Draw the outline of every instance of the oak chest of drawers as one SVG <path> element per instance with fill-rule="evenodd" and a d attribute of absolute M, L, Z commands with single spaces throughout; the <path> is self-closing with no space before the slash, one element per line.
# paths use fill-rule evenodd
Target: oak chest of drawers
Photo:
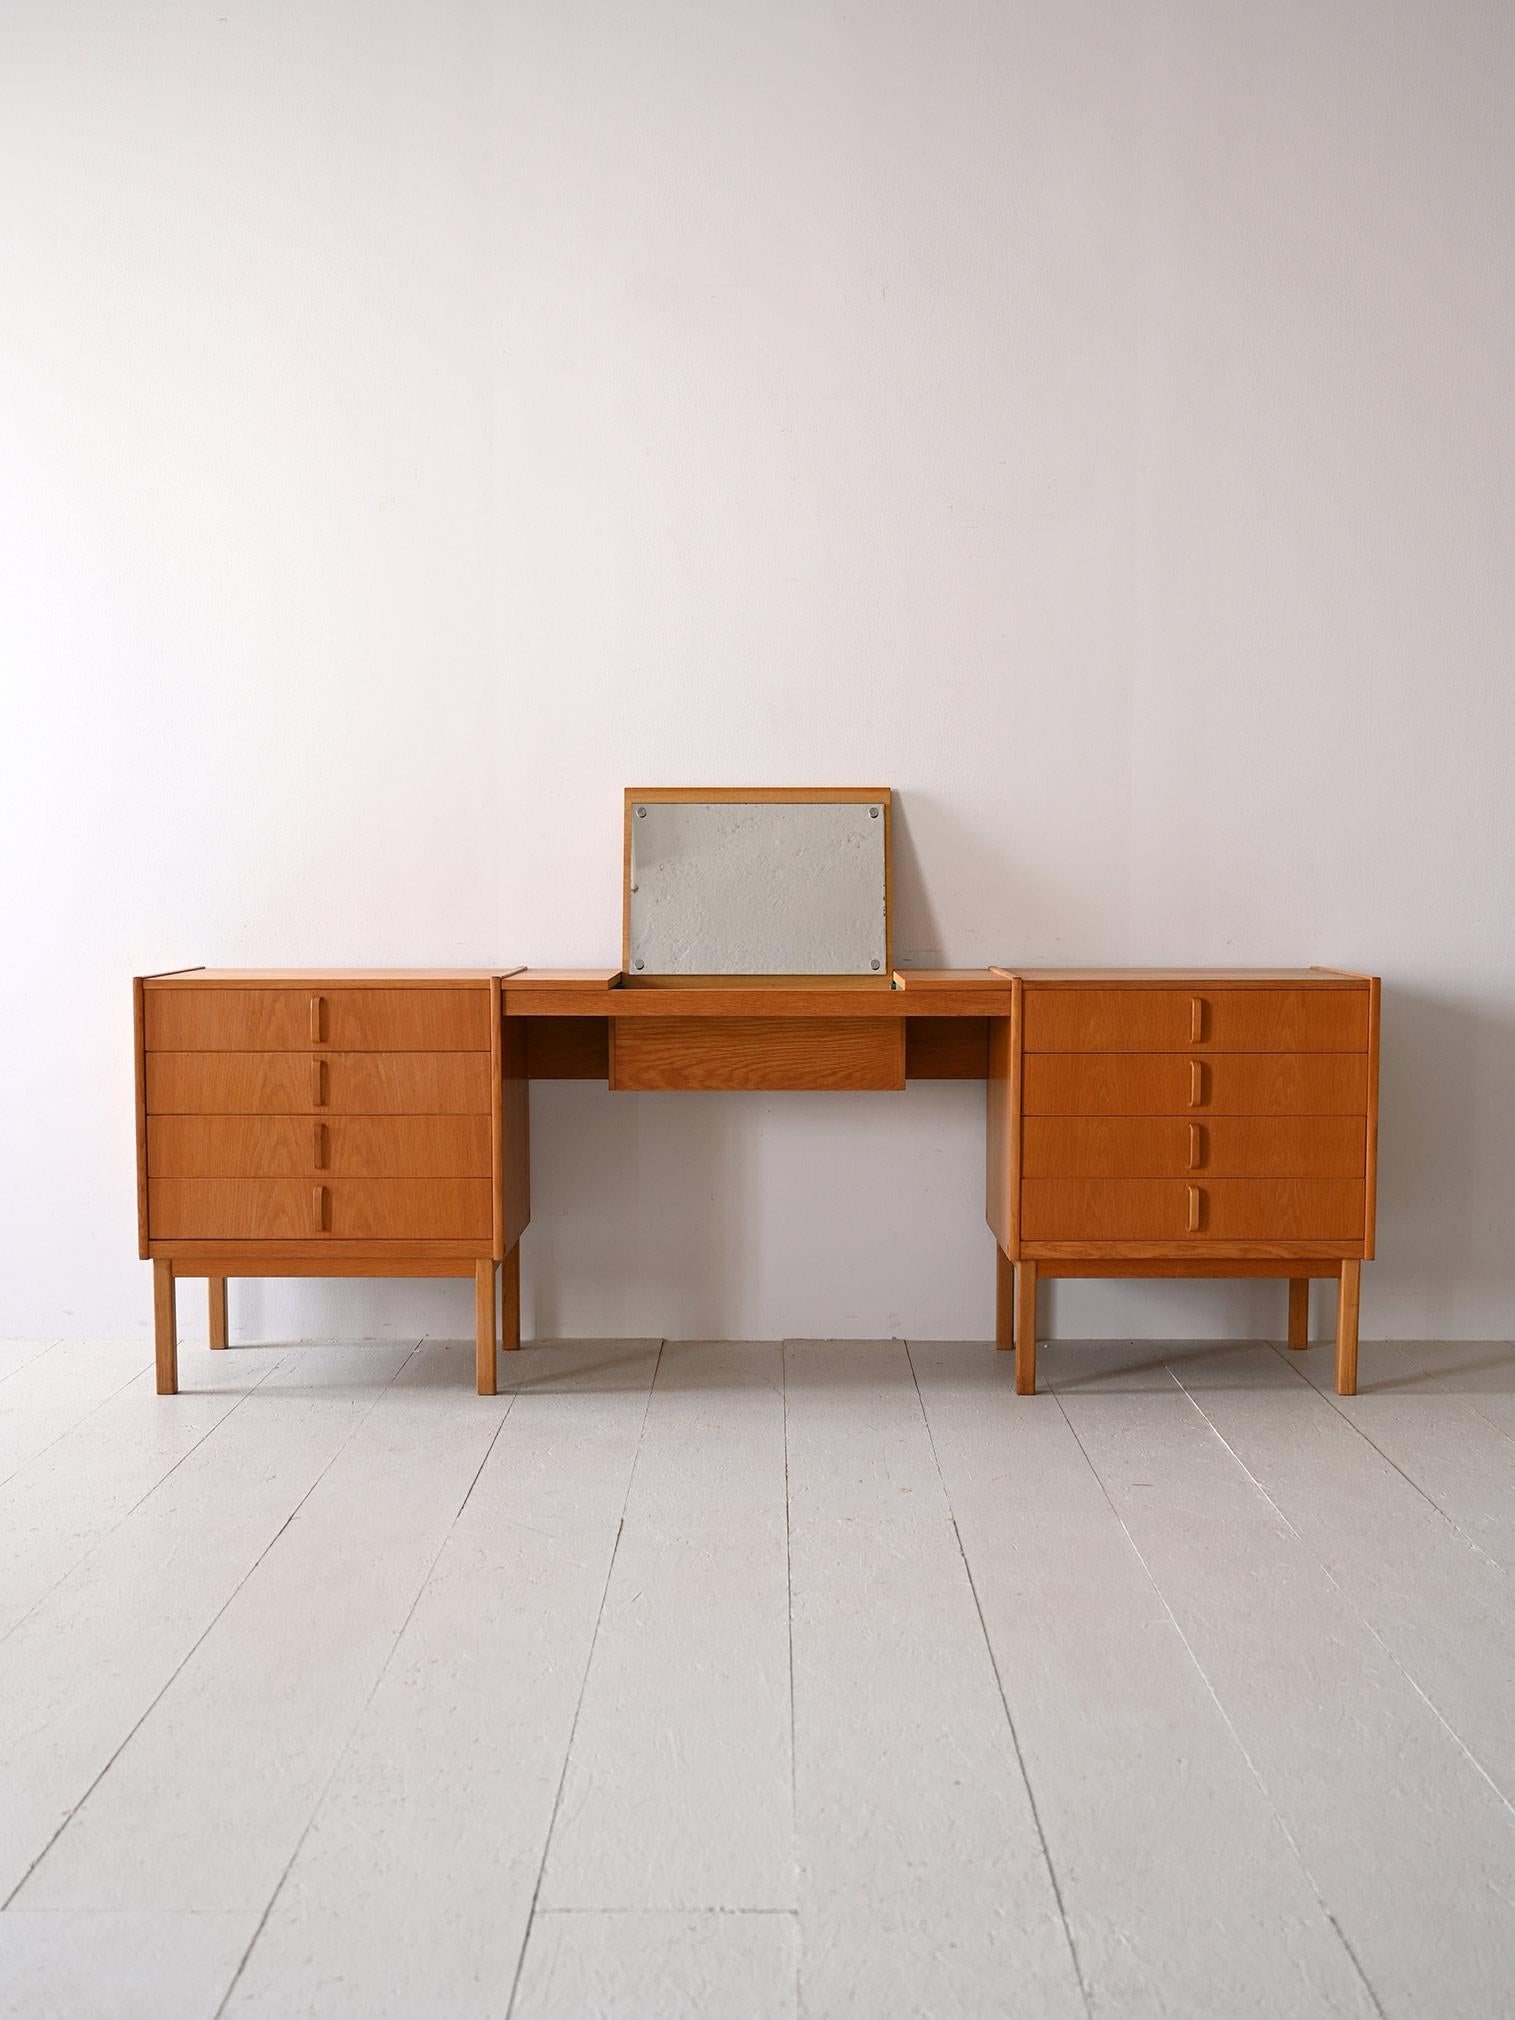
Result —
<path fill-rule="evenodd" d="M 1378 1051 L 1378 980 L 1323 971 L 1004 971 L 1013 984 L 1010 1017 L 991 1024 L 988 1117 L 988 1218 L 1000 1247 L 999 1340 L 1017 1347 L 1017 1387 L 1029 1394 L 1035 1387 L 1036 1287 L 1041 1276 L 1276 1276 L 1290 1280 L 1289 1344 L 1305 1345 L 1311 1277 L 1338 1282 L 1338 1390 L 1355 1392 L 1359 1271 L 1373 1251 Z"/>
<path fill-rule="evenodd" d="M 175 1282 L 182 1275 L 209 1279 L 211 1345 L 227 1344 L 226 1279 L 231 1276 L 472 1276 L 475 1281 L 477 1381 L 481 1394 L 495 1388 L 496 1269 L 504 1266 L 504 1344 L 518 1344 L 518 1240 L 529 1218 L 526 1088 L 522 1041 L 501 1022 L 500 973 L 485 971 L 194 971 L 141 978 L 134 984 L 137 1073 L 139 1248 L 153 1263 L 158 1388 L 164 1394 L 177 1389 Z"/>

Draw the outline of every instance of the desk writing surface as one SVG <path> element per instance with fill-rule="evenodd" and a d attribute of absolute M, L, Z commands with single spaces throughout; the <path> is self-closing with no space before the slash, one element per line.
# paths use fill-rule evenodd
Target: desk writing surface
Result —
<path fill-rule="evenodd" d="M 718 986 L 684 985 L 589 987 L 554 982 L 550 971 L 526 971 L 502 988 L 505 1017 L 604 1017 L 617 1021 L 635 1018 L 701 1017 L 714 1021 L 744 1018 L 840 1018 L 888 1021 L 927 1018 L 968 1018 L 1010 1014 L 1011 984 L 976 981 L 968 987 L 938 978 L 895 988 L 887 979 L 844 978 L 834 981 L 724 983 Z"/>

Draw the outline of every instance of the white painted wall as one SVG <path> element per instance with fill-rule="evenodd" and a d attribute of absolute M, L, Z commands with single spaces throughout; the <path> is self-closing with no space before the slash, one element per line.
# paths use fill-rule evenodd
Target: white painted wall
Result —
<path fill-rule="evenodd" d="M 899 791 L 899 948 L 914 961 L 1340 963 L 1385 975 L 1381 1255 L 1364 1282 L 1368 1334 L 1507 1335 L 1515 1324 L 1515 822 L 1509 785 L 1515 717 L 1514 10 L 1503 0 L 780 3 L 776 0 L 93 4 L 7 0 L 0 17 L 0 655 L 6 684 L 2 1332 L 147 1333 L 149 1283 L 135 1256 L 128 976 L 172 964 L 609 962 L 618 948 L 620 788 L 628 782 L 889 782 Z M 527 1247 L 527 1324 L 565 1333 L 988 1335 L 993 1257 L 981 1213 L 981 1094 L 958 1084 L 875 1097 L 622 1096 L 571 1083 L 533 1089 L 537 1214 Z M 241 1285 L 233 1325 L 264 1335 L 468 1330 L 465 1286 Z M 1282 1291 L 1244 1286 L 1063 1286 L 1058 1330 L 1120 1334 L 1255 1331 L 1282 1323 Z"/>

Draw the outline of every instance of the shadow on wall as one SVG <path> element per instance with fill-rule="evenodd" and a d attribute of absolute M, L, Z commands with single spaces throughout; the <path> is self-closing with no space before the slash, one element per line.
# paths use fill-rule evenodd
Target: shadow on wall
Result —
<path fill-rule="evenodd" d="M 706 1093 L 619 1094 L 609 1099 L 602 1081 L 537 1083 L 533 1088 L 533 1199 L 572 1203 L 571 1221 L 561 1213 L 536 1214 L 523 1242 L 522 1338 L 543 1340 L 593 1335 L 603 1330 L 594 1315 L 619 1314 L 617 1336 L 661 1336 L 671 1330 L 713 1338 L 739 1337 L 749 1289 L 751 1238 L 757 1200 L 748 1138 L 729 1111 L 744 1096 Z M 671 1107 L 679 1112 L 676 1128 L 661 1127 L 654 1118 Z"/>
<path fill-rule="evenodd" d="M 1385 978 L 1382 1009 L 1377 1261 L 1363 1272 L 1364 1330 L 1380 1298 L 1398 1337 L 1483 1337 L 1515 1334 L 1515 1232 L 1508 1204 L 1515 1195 L 1515 1027 L 1507 992 L 1484 999 L 1442 996 L 1399 987 Z"/>

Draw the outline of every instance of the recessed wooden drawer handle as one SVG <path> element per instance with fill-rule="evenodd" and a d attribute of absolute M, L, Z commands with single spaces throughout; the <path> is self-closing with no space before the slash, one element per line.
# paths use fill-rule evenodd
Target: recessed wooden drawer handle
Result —
<path fill-rule="evenodd" d="M 316 1170 L 326 1169 L 326 1132 L 324 1123 L 316 1122 L 313 1126 L 313 1163 Z"/>
<path fill-rule="evenodd" d="M 324 998 L 319 995 L 313 995 L 310 1000 L 310 1039 L 313 1044 L 322 1044 L 324 1036 Z"/>
<path fill-rule="evenodd" d="M 1202 1061 L 1190 1060 L 1190 1084 L 1188 1105 L 1193 1109 L 1204 1104 L 1204 1067 Z"/>
<path fill-rule="evenodd" d="M 1205 1002 L 1202 997 L 1192 996 L 1190 1003 L 1190 1043 L 1200 1043 L 1205 1035 Z"/>
<path fill-rule="evenodd" d="M 1194 1233 L 1200 1231 L 1202 1198 L 1201 1188 L 1193 1183 L 1186 1186 L 1187 1198 L 1187 1232 Z"/>
<path fill-rule="evenodd" d="M 326 1105 L 326 1062 L 321 1060 L 313 1060 L 311 1064 L 311 1102 L 314 1107 Z"/>
<path fill-rule="evenodd" d="M 1201 1125 L 1192 1123 L 1188 1125 L 1189 1141 L 1188 1169 L 1195 1170 L 1201 1168 L 1203 1162 L 1204 1144 L 1204 1132 Z"/>
<path fill-rule="evenodd" d="M 312 1190 L 313 1231 L 318 1234 L 325 1232 L 328 1224 L 327 1204 L 328 1200 L 328 1189 L 322 1185 L 315 1185 Z"/>

